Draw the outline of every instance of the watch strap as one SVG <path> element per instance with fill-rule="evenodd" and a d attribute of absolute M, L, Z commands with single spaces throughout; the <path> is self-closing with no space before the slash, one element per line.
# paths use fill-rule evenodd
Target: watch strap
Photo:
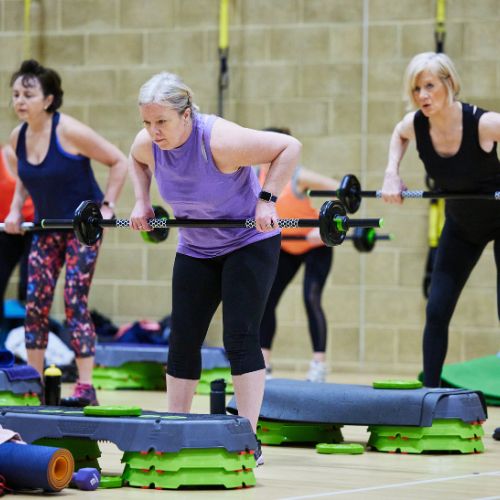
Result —
<path fill-rule="evenodd" d="M 267 191 L 262 190 L 259 194 L 258 198 L 267 202 L 271 202 L 275 203 L 277 200 L 278 199 L 277 196 Z"/>

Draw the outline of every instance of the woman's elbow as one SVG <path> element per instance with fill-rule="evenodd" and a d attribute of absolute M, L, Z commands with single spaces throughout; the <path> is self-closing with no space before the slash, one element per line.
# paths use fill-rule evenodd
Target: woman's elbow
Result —
<path fill-rule="evenodd" d="M 300 156 L 302 149 L 302 144 L 299 140 L 295 138 L 290 136 L 290 141 L 288 147 L 289 147 L 291 152 L 296 156 Z"/>

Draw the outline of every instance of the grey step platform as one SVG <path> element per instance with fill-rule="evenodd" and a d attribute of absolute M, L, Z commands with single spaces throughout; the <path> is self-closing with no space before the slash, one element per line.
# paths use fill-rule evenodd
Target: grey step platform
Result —
<path fill-rule="evenodd" d="M 121 451 L 140 452 L 153 450 L 157 452 L 176 452 L 188 448 L 225 448 L 228 452 L 253 451 L 257 445 L 256 438 L 248 419 L 239 416 L 164 413 L 144 410 L 141 416 L 85 416 L 83 411 L 75 408 L 38 406 L 40 407 L 0 407 L 0 426 L 18 432 L 26 442 L 30 443 L 42 438 L 84 438 L 96 441 L 104 440 L 113 442 Z"/>
<path fill-rule="evenodd" d="M 22 395 L 28 393 L 38 394 L 42 394 L 43 390 L 41 381 L 40 377 L 28 379 L 20 380 L 10 380 L 4 370 L 0 368 L 0 392 L 11 392 L 17 395 Z"/>
<path fill-rule="evenodd" d="M 434 419 L 459 419 L 467 423 L 487 420 L 487 411 L 483 396 L 480 392 L 460 389 L 427 388 L 403 390 L 399 389 L 376 389 L 370 386 L 345 384 L 317 383 L 286 379 L 271 379 L 266 382 L 263 404 L 260 413 L 262 419 L 293 422 L 323 423 L 352 425 L 378 425 L 431 427 Z M 233 397 L 228 404 L 228 412 L 237 414 L 235 401 Z"/>
<path fill-rule="evenodd" d="M 119 343 L 100 343 L 96 346 L 95 363 L 102 366 L 111 367 L 120 366 L 129 362 L 154 362 L 166 365 L 168 356 L 168 346 L 162 346 L 143 344 L 131 344 Z M 201 349 L 202 359 L 202 370 L 210 370 L 216 368 L 225 368 L 230 366 L 225 351 L 222 347 L 205 347 Z"/>

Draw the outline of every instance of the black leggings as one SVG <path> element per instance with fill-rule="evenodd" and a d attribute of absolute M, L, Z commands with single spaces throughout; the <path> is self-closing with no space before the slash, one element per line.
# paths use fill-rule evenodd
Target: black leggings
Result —
<path fill-rule="evenodd" d="M 440 237 L 438 250 L 431 280 L 431 287 L 426 312 L 426 325 L 424 330 L 423 343 L 424 385 L 428 387 L 438 387 L 440 383 L 441 373 L 446 355 L 448 343 L 448 330 L 450 322 L 461 292 L 472 270 L 478 261 L 489 240 L 473 243 L 460 236 L 452 222 L 447 220 Z M 497 311 L 500 319 L 500 234 L 494 241 L 494 253 L 497 271 Z"/>
<path fill-rule="evenodd" d="M 321 298 L 324 286 L 333 261 L 333 255 L 332 248 L 324 246 L 315 248 L 303 254 L 293 255 L 281 250 L 276 278 L 273 285 L 262 321 L 260 333 L 261 347 L 267 349 L 271 349 L 272 344 L 276 329 L 276 309 L 282 294 L 297 272 L 301 265 L 305 263 L 305 269 L 303 287 L 303 294 L 311 340 L 314 352 L 326 352 L 327 328 L 325 315 L 321 305 Z"/>
<path fill-rule="evenodd" d="M 259 329 L 266 302 L 276 273 L 280 246 L 280 235 L 253 243 L 221 257 L 206 259 L 195 258 L 177 253 L 175 259 L 172 282 L 173 294 L 171 334 L 169 338 L 169 349 L 166 373 L 177 378 L 198 380 L 201 373 L 201 349 L 211 320 L 221 301 L 223 305 L 223 342 L 231 367 L 231 375 L 240 375 L 262 369 L 265 365 L 259 343 Z"/>
<path fill-rule="evenodd" d="M 18 262 L 20 266 L 20 278 L 17 297 L 20 301 L 25 301 L 26 297 L 27 277 L 27 262 L 33 234 L 28 232 L 23 235 L 14 235 L 3 232 L 0 232 L 0 326 L 4 318 L 3 304 L 5 291 L 12 273 Z"/>

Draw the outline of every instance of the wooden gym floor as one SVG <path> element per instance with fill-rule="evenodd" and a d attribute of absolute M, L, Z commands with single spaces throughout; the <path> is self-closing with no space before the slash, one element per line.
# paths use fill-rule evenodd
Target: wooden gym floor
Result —
<path fill-rule="evenodd" d="M 468 455 L 443 454 L 407 455 L 366 451 L 361 455 L 320 455 L 312 448 L 263 446 L 265 465 L 255 469 L 256 487 L 237 490 L 150 490 L 127 487 L 89 492 L 67 489 L 51 497 L 71 500 L 76 498 L 123 499 L 143 499 L 156 498 L 206 500 L 252 500 L 361 499 L 478 499 L 485 500 L 500 499 L 500 442 L 492 439 L 493 430 L 500 425 L 500 407 L 488 407 L 489 419 L 485 422 L 484 453 Z M 146 409 L 166 411 L 166 398 L 164 393 L 145 391 L 99 391 L 100 405 L 136 405 Z M 99 463 L 106 474 L 121 474 L 123 467 L 120 461 L 123 452 L 111 443 L 99 443 L 102 455 Z M 381 374 L 347 374 L 333 373 L 329 375 L 329 382 L 367 384 L 381 378 L 395 379 L 394 373 L 385 377 Z M 342 431 L 345 441 L 366 444 L 369 436 L 364 426 L 343 426 Z M 209 413 L 209 396 L 195 396 L 193 411 L 199 413 Z M 297 378 L 297 374 L 279 373 L 275 376 Z M 69 395 L 72 386 L 64 384 L 63 395 Z M 19 495 L 15 498 L 32 498 L 37 494 Z"/>

